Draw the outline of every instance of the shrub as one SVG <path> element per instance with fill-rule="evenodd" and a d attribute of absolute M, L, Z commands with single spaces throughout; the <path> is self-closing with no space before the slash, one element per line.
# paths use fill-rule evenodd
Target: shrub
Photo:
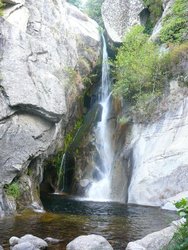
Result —
<path fill-rule="evenodd" d="M 185 39 L 185 35 L 187 34 L 188 16 L 187 13 L 188 5 L 188 1 L 182 0 L 175 0 L 175 2 L 172 8 L 172 11 L 166 17 L 163 22 L 163 26 L 160 33 L 160 38 L 163 43 L 180 43 Z"/>
<path fill-rule="evenodd" d="M 4 15 L 3 14 L 3 7 L 4 5 L 1 0 L 0 1 L 0 16 Z"/>
<path fill-rule="evenodd" d="M 171 47 L 169 53 L 164 56 L 162 63 L 163 70 L 165 71 L 168 76 L 168 79 L 177 78 L 181 82 L 182 80 L 180 79 L 184 78 L 184 75 L 186 75 L 186 63 L 188 59 L 188 42 L 186 42 L 184 43 L 175 45 Z"/>
<path fill-rule="evenodd" d="M 12 183 L 8 185 L 5 187 L 5 191 L 8 196 L 11 196 L 15 198 L 15 199 L 19 198 L 20 194 L 20 190 L 18 182 L 12 182 Z"/>
<path fill-rule="evenodd" d="M 188 199 L 185 199 L 185 198 L 180 201 L 175 203 L 176 208 L 178 209 L 178 213 L 180 217 L 185 219 L 185 222 L 180 226 L 178 230 L 174 235 L 172 239 L 169 243 L 164 249 L 165 250 L 184 250 L 188 249 Z"/>
<path fill-rule="evenodd" d="M 160 62 L 161 59 L 159 55 L 157 46 L 153 42 L 148 40 L 148 35 L 143 33 L 144 29 L 142 26 L 134 26 L 131 30 L 126 36 L 124 40 L 123 45 L 119 48 L 117 56 L 114 64 L 115 68 L 115 73 L 116 83 L 113 88 L 114 95 L 119 96 L 123 96 L 125 99 L 133 104 L 135 104 L 144 97 L 152 95 L 161 93 L 163 85 L 161 84 L 163 75 L 162 76 Z"/>
<path fill-rule="evenodd" d="M 163 11 L 162 0 L 144 0 L 144 2 L 146 6 L 149 10 L 150 14 L 150 17 L 148 21 L 147 22 L 146 26 L 147 26 L 146 28 L 150 30 L 151 29 L 152 29 L 157 22 L 161 16 Z"/>
<path fill-rule="evenodd" d="M 85 5 L 84 10 L 88 15 L 89 16 L 93 19 L 102 27 L 103 27 L 103 22 L 101 13 L 101 9 L 102 3 L 105 1 L 103 0 L 87 0 L 86 4 Z"/>

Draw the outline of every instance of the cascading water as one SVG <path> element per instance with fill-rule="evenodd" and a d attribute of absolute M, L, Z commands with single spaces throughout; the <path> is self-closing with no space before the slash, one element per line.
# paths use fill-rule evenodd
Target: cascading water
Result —
<path fill-rule="evenodd" d="M 111 97 L 110 91 L 111 83 L 109 75 L 109 70 L 108 57 L 105 39 L 102 36 L 103 40 L 103 52 L 102 75 L 102 84 L 101 89 L 99 95 L 99 102 L 103 108 L 102 113 L 101 121 L 97 125 L 95 132 L 96 141 L 95 145 L 99 155 L 101 163 L 97 165 L 96 162 L 94 167 L 97 172 L 97 175 L 100 176 L 100 179 L 92 183 L 87 193 L 87 195 L 90 200 L 101 201 L 110 200 L 111 188 L 111 173 L 113 158 L 113 154 L 110 128 L 108 120 L 109 116 L 110 106 L 110 95 Z"/>
<path fill-rule="evenodd" d="M 65 174 L 65 165 L 66 167 L 65 163 L 66 153 L 64 153 L 62 157 L 60 166 L 58 176 L 57 187 L 55 191 L 55 193 L 63 192 L 64 190 L 64 184 L 65 180 L 64 182 L 65 176 L 64 178 Z M 63 183 L 63 187 L 61 187 L 61 182 Z M 63 180 L 62 182 L 62 178 L 63 176 Z"/>

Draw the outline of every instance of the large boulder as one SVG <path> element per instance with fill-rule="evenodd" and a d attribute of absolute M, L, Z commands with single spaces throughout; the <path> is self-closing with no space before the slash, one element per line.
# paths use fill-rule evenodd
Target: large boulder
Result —
<path fill-rule="evenodd" d="M 87 236 L 80 236 L 75 239 L 69 243 L 66 247 L 66 250 L 113 250 L 112 246 L 109 243 L 104 237 L 97 235 L 89 235 Z"/>
<path fill-rule="evenodd" d="M 180 201 L 181 199 L 186 198 L 188 199 L 188 191 L 184 191 L 184 192 L 179 193 L 176 195 L 165 200 L 163 206 L 162 204 L 162 209 L 171 210 L 175 210 L 176 212 L 177 208 L 175 207 L 175 203 Z"/>
<path fill-rule="evenodd" d="M 28 235 L 25 235 L 20 238 L 15 237 L 11 237 L 9 241 L 11 247 L 12 246 L 13 246 L 13 250 L 23 250 L 27 249 L 29 250 L 46 249 L 48 246 L 48 244 L 42 239 L 38 237 L 34 236 L 30 234 L 26 234 Z"/>
<path fill-rule="evenodd" d="M 179 223 L 177 222 L 175 222 L 170 226 L 157 232 L 152 233 L 139 240 L 132 242 L 131 242 L 127 245 L 126 250 L 160 250 L 167 246 L 174 234 L 176 232 L 179 225 Z"/>
<path fill-rule="evenodd" d="M 128 30 L 129 31 L 131 27 L 137 24 L 141 24 L 140 14 L 144 8 L 144 6 L 142 0 L 129 0 L 125 1 L 119 0 L 105 0 L 102 6 L 102 16 L 104 23 L 106 29 L 109 36 L 113 42 L 122 42 L 122 39 Z"/>
<path fill-rule="evenodd" d="M 53 153 L 55 149 L 63 144 L 64 130 L 70 119 L 70 116 L 72 120 L 77 114 L 76 100 L 83 92 L 85 87 L 82 80 L 85 74 L 89 74 L 96 65 L 100 56 L 101 46 L 100 36 L 97 23 L 90 19 L 76 8 L 62 0 L 55 1 L 51 0 L 45 1 L 28 0 L 24 5 L 24 1 L 19 1 L 12 6 L 5 7 L 4 17 L 0 19 L 0 90 L 0 149 L 1 153 L 0 162 L 0 211 L 4 210 L 8 211 L 9 207 L 2 189 L 6 184 L 10 184 L 17 175 L 27 174 L 27 170 L 28 166 L 33 169 L 38 177 L 34 178 L 38 183 L 42 181 L 42 175 L 43 171 L 41 167 L 43 159 L 49 154 Z M 24 7 L 25 15 L 20 12 Z M 36 157 L 40 160 L 35 161 Z M 6 8 L 15 8 L 10 10 Z"/>

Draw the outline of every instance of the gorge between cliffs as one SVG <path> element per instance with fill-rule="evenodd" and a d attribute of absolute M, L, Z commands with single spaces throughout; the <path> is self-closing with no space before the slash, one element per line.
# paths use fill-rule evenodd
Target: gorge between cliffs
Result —
<path fill-rule="evenodd" d="M 9 240 L 12 236 L 21 237 L 29 233 L 45 240 L 50 237 L 47 249 L 78 250 L 139 250 L 176 250 L 187 249 L 183 238 L 176 236 L 188 226 L 174 221 L 178 219 L 177 209 L 186 213 L 179 215 L 186 220 L 188 203 L 188 146 L 187 142 L 188 134 L 188 21 L 187 16 L 188 2 L 180 0 L 130 0 L 126 1 L 114 0 L 88 1 L 42 0 L 0 0 L 0 248 L 18 250 L 45 249 L 30 242 L 24 242 L 25 248 L 21 245 L 21 238 L 15 243 Z M 82 235 L 89 235 L 90 239 L 76 239 Z M 103 236 L 95 239 L 91 237 Z"/>

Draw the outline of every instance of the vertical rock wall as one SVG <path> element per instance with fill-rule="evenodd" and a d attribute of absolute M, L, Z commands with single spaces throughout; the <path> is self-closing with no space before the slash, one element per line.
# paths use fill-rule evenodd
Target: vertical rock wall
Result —
<path fill-rule="evenodd" d="M 0 149 L 1 153 L 0 158 L 0 211 L 5 209 L 6 202 L 3 187 L 23 175 L 29 175 L 28 171 L 28 167 L 32 161 L 38 157 L 42 160 L 49 154 L 54 152 L 57 147 L 63 145 L 64 129 L 72 118 L 76 117 L 77 111 L 76 100 L 83 92 L 85 87 L 82 80 L 85 75 L 89 74 L 96 65 L 100 56 L 100 37 L 97 24 L 82 13 L 75 7 L 70 5 L 62 0 L 54 0 L 41 1 L 30 0 L 26 1 L 8 1 L 9 5 L 6 6 L 4 13 L 4 18 L 0 18 L 0 100 L 1 107 L 0 114 Z M 37 164 L 32 164 L 32 168 L 38 170 Z"/>

